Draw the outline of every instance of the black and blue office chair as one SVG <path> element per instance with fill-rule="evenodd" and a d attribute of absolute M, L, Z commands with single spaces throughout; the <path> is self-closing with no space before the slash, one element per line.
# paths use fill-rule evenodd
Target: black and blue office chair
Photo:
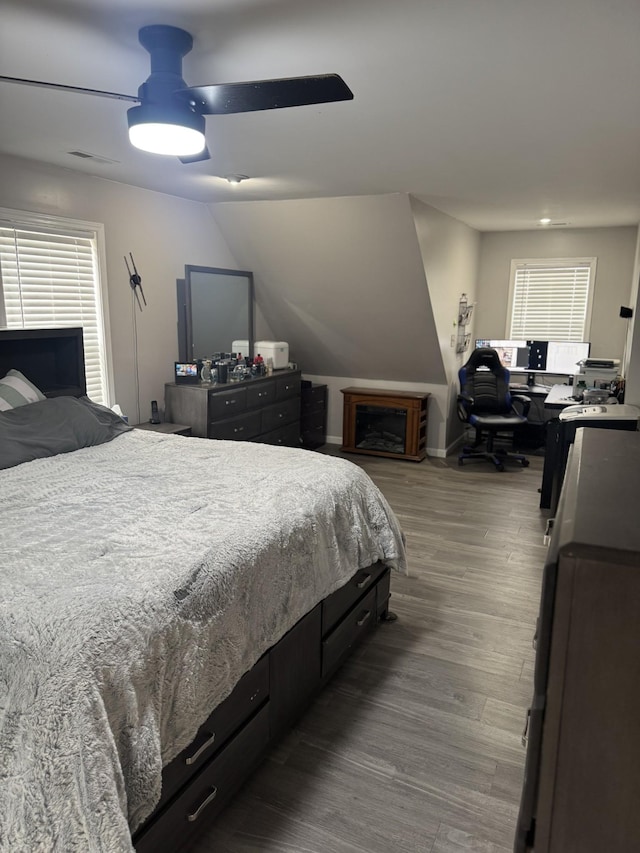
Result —
<path fill-rule="evenodd" d="M 509 390 L 509 372 L 501 363 L 495 348 L 476 348 L 467 362 L 459 371 L 460 392 L 458 396 L 458 414 L 461 420 L 476 428 L 475 444 L 463 447 L 458 459 L 460 465 L 469 460 L 485 459 L 492 462 L 498 471 L 503 471 L 505 461 L 519 462 L 523 467 L 529 466 L 529 460 L 523 455 L 494 447 L 494 440 L 499 433 L 513 433 L 526 423 L 531 400 L 525 396 L 511 394 Z"/>

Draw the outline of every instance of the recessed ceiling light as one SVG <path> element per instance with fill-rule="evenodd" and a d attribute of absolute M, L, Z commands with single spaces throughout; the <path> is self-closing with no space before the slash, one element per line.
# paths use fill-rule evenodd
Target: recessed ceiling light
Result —
<path fill-rule="evenodd" d="M 225 179 L 231 184 L 239 184 L 243 181 L 248 179 L 249 176 L 240 174 L 225 175 Z"/>
<path fill-rule="evenodd" d="M 550 224 L 552 220 L 549 218 L 541 218 L 539 221 L 541 225 L 548 225 Z"/>

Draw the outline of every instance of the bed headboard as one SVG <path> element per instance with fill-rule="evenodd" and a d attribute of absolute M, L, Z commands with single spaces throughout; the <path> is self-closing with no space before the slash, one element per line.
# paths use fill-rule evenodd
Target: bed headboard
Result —
<path fill-rule="evenodd" d="M 82 328 L 65 328 L 63 329 L 22 329 L 0 330 L 0 379 L 12 368 L 21 372 L 49 398 L 62 395 L 79 397 L 86 394 L 86 384 Z"/>

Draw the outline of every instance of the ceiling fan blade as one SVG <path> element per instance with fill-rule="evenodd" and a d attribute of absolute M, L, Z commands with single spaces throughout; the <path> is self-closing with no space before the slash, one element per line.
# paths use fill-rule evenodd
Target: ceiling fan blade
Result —
<path fill-rule="evenodd" d="M 139 97 L 87 88 L 78 87 L 61 84 L 11 77 L 0 75 L 0 81 L 8 82 L 38 87 L 78 93 L 110 98 L 137 103 L 141 102 Z"/>
<path fill-rule="evenodd" d="M 353 99 L 353 93 L 339 75 L 335 74 L 223 84 L 216 84 L 186 88 L 175 92 L 176 96 L 186 99 L 197 113 L 204 115 L 231 114 L 333 102 Z"/>
<path fill-rule="evenodd" d="M 181 156 L 178 158 L 182 164 L 186 164 L 203 161 L 210 159 L 210 154 L 208 148 L 205 146 L 204 150 L 196 155 L 188 156 Z"/>

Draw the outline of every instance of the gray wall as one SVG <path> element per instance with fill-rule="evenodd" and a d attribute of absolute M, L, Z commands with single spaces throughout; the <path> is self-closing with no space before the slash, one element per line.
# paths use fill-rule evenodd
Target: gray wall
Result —
<path fill-rule="evenodd" d="M 443 382 L 445 372 L 426 281 L 407 196 L 390 196 L 218 204 L 212 208 L 214 217 L 239 263 L 254 272 L 257 302 L 276 339 L 289 341 L 291 357 L 311 373 L 393 381 Z M 256 329 L 256 338 L 264 338 L 260 329 Z"/>
<path fill-rule="evenodd" d="M 597 264 L 591 328 L 586 338 L 592 342 L 591 354 L 600 357 L 622 358 L 626 331 L 626 322 L 619 317 L 619 306 L 630 304 L 634 257 L 638 229 L 634 226 L 617 228 L 563 229 L 508 232 L 489 232 L 482 234 L 475 328 L 475 335 L 480 338 L 505 338 L 506 332 L 510 268 L 511 260 L 517 258 L 597 257 Z"/>
<path fill-rule="evenodd" d="M 457 317 L 457 303 L 462 291 L 476 304 L 471 332 L 474 337 L 504 336 L 510 260 L 514 257 L 597 256 L 598 274 L 591 337 L 594 355 L 622 356 L 627 323 L 618 317 L 621 304 L 637 307 L 637 281 L 640 274 L 640 243 L 634 272 L 638 228 L 621 228 L 479 234 L 461 223 L 405 195 L 276 202 L 230 203 L 215 208 L 18 158 L 0 157 L 0 206 L 104 223 L 106 239 L 106 278 L 116 400 L 131 417 L 136 415 L 132 301 L 122 255 L 133 251 L 150 305 L 137 319 L 141 416 L 145 420 L 150 399 L 163 400 L 164 382 L 170 380 L 177 349 L 175 279 L 183 275 L 185 263 L 254 270 L 257 297 L 256 338 L 288 340 L 305 376 L 330 385 L 329 436 L 340 442 L 342 427 L 342 388 L 349 384 L 430 392 L 428 447 L 432 455 L 444 455 L 459 431 L 454 409 L 458 366 L 464 359 L 449 345 Z M 629 358 L 628 402 L 640 402 L 640 324 L 629 328 L 634 345 Z"/>
<path fill-rule="evenodd" d="M 105 227 L 107 292 L 115 393 L 114 399 L 133 422 L 137 419 L 132 296 L 123 256 L 132 252 L 142 279 L 148 306 L 136 316 L 137 328 L 141 420 L 147 420 L 150 415 L 150 401 L 155 398 L 161 406 L 164 399 L 164 383 L 173 379 L 173 363 L 177 358 L 177 319 L 176 278 L 184 276 L 184 264 L 217 266 L 238 269 L 237 264 L 206 207 L 202 204 L 93 177 L 57 167 L 2 155 L 0 159 L 0 206 L 15 209 L 103 223 Z"/>
<path fill-rule="evenodd" d="M 340 442 L 342 431 L 342 387 L 351 385 L 421 390 L 430 392 L 428 439 L 429 452 L 444 455 L 446 444 L 446 421 L 449 408 L 449 382 L 440 344 L 442 332 L 438 329 L 409 196 L 393 195 L 270 202 L 225 203 L 212 206 L 212 213 L 240 266 L 254 271 L 257 303 L 276 340 L 289 341 L 291 359 L 300 364 L 306 377 L 329 385 L 329 437 Z M 434 278 L 443 289 L 448 283 L 434 268 Z M 441 242 L 445 236 L 448 216 L 440 222 Z M 435 292 L 440 311 L 443 296 Z M 259 326 L 255 337 L 266 337 Z M 452 302 L 457 304 L 457 281 Z"/>

